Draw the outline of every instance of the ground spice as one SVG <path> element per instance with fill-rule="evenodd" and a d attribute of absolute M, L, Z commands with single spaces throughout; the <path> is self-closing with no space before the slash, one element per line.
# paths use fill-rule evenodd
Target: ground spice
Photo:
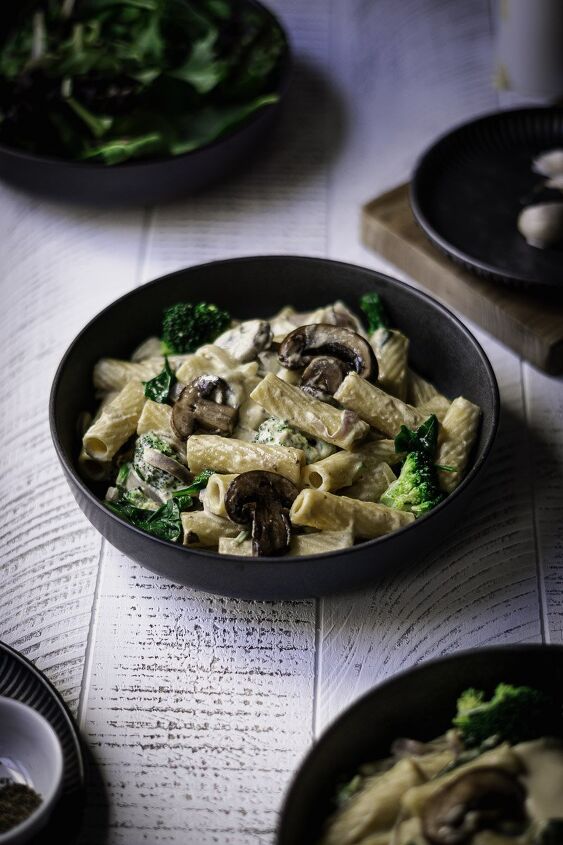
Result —
<path fill-rule="evenodd" d="M 29 817 L 41 803 L 41 797 L 32 789 L 26 785 L 14 783 L 8 783 L 4 785 L 0 785 L 0 834 L 8 831 Z"/>

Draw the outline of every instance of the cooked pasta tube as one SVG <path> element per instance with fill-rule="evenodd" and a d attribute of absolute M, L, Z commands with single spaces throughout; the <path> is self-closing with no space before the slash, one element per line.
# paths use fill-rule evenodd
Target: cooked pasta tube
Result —
<path fill-rule="evenodd" d="M 222 517 L 204 511 L 182 512 L 181 517 L 183 532 L 183 544 L 192 547 L 214 548 L 218 546 L 222 537 L 235 537 L 239 535 L 241 527 Z"/>
<path fill-rule="evenodd" d="M 125 361 L 111 358 L 102 358 L 96 363 L 93 373 L 94 387 L 99 391 L 120 390 L 129 382 L 133 380 L 146 381 L 151 379 L 162 371 L 164 364 L 164 357 L 157 357 L 138 362 Z"/>
<path fill-rule="evenodd" d="M 322 530 L 332 530 L 343 529 L 351 526 L 355 539 L 371 539 L 401 528 L 414 520 L 414 515 L 374 503 L 359 500 L 311 489 L 304 489 L 297 495 L 290 512 L 290 518 L 293 524 L 308 526 Z"/>
<path fill-rule="evenodd" d="M 443 466 L 449 466 L 455 468 L 453 472 L 438 471 L 439 482 L 442 489 L 448 493 L 452 492 L 459 484 L 464 474 L 473 445 L 475 441 L 480 417 L 480 408 L 463 397 L 457 397 L 452 403 L 441 425 L 436 463 Z"/>
<path fill-rule="evenodd" d="M 417 410 L 427 416 L 434 414 L 440 422 L 442 422 L 448 411 L 452 403 L 445 397 L 439 394 L 437 394 L 425 402 L 417 406 Z"/>
<path fill-rule="evenodd" d="M 298 388 L 283 381 L 272 374 L 268 374 L 251 393 L 251 398 L 265 408 L 270 414 L 288 422 L 296 428 L 312 436 L 344 449 L 351 450 L 356 442 L 366 437 L 370 428 L 355 414 L 351 415 L 321 401 L 307 396 Z"/>
<path fill-rule="evenodd" d="M 378 382 L 385 391 L 405 401 L 407 389 L 409 340 L 401 331 L 385 328 L 380 328 L 371 334 L 369 339 L 376 356 L 379 368 Z"/>
<path fill-rule="evenodd" d="M 150 431 L 158 432 L 176 440 L 176 436 L 171 426 L 171 421 L 172 407 L 168 405 L 160 403 L 147 399 L 143 407 L 137 426 L 137 433 L 139 436 Z"/>
<path fill-rule="evenodd" d="M 419 427 L 425 419 L 424 415 L 415 408 L 366 381 L 356 373 L 349 373 L 335 393 L 335 399 L 346 408 L 354 411 L 364 420 L 390 437 L 396 437 L 402 424 L 412 429 Z"/>
<path fill-rule="evenodd" d="M 378 502 L 381 496 L 396 479 L 396 475 L 387 463 L 383 462 L 372 468 L 364 466 L 355 483 L 348 487 L 343 491 L 347 497 L 359 499 L 365 501 Z"/>
<path fill-rule="evenodd" d="M 135 433 L 145 400 L 143 383 L 135 380 L 126 384 L 113 400 L 104 407 L 98 419 L 89 428 L 83 438 L 83 445 L 86 452 L 90 457 L 100 461 L 107 461 L 111 460 L 120 447 Z"/>
<path fill-rule="evenodd" d="M 396 453 L 394 440 L 390 439 L 382 439 L 380 440 L 370 441 L 360 445 L 353 452 L 360 456 L 365 466 L 373 468 L 383 462 L 393 465 L 402 459 L 404 453 Z"/>
<path fill-rule="evenodd" d="M 323 531 L 315 533 L 300 535 L 293 535 L 287 556 L 300 556 L 317 554 L 347 548 L 353 545 L 353 536 L 351 527 L 340 531 Z M 249 539 L 241 542 L 231 538 L 223 537 L 219 540 L 219 553 L 247 556 L 252 556 L 252 543 Z"/>
<path fill-rule="evenodd" d="M 92 458 L 86 451 L 83 445 L 82 445 L 78 460 L 78 468 L 81 474 L 87 478 L 94 481 L 100 481 L 110 477 L 112 472 L 113 467 L 111 461 L 107 461 L 103 462 Z M 94 416 L 86 412 L 81 415 L 81 419 L 79 431 L 80 436 L 83 437 L 86 432 L 99 418 L 103 410 L 109 403 L 115 399 L 120 391 L 110 391 L 104 395 Z"/>
<path fill-rule="evenodd" d="M 212 469 L 219 473 L 239 473 L 252 470 L 265 470 L 284 476 L 298 486 L 302 467 L 305 463 L 305 455 L 302 450 L 288 447 L 247 442 L 233 438 L 225 438 L 215 435 L 192 435 L 187 442 L 187 460 L 190 470 L 196 474 L 207 468 Z"/>
<path fill-rule="evenodd" d="M 355 453 L 341 451 L 319 461 L 305 466 L 301 474 L 301 486 L 327 491 L 334 491 L 351 485 L 360 473 L 362 466 L 362 459 Z"/>
<path fill-rule="evenodd" d="M 227 513 L 224 502 L 226 491 L 230 484 L 237 476 L 237 474 L 221 474 L 215 473 L 209 478 L 203 499 L 204 503 L 204 509 L 209 512 L 227 518 Z"/>
<path fill-rule="evenodd" d="M 416 407 L 425 403 L 436 395 L 440 395 L 436 387 L 430 382 L 419 375 L 416 371 L 409 369 L 408 373 L 407 400 L 410 404 Z"/>

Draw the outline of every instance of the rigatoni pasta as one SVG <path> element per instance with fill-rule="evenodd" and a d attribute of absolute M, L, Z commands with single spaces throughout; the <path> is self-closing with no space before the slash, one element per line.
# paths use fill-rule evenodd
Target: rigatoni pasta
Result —
<path fill-rule="evenodd" d="M 302 314 L 289 306 L 270 320 L 234 321 L 216 305 L 180 303 L 165 310 L 161 339 L 152 336 L 138 346 L 130 361 L 102 357 L 94 369 L 94 387 L 102 399 L 98 412 L 83 435 L 78 465 L 92 478 L 109 481 L 105 503 L 114 513 L 152 535 L 194 548 L 235 555 L 311 555 L 341 549 L 399 530 L 435 506 L 458 485 L 468 465 L 479 422 L 480 409 L 462 396 L 452 402 L 408 366 L 409 338 L 389 324 L 377 294 L 365 294 L 360 305 L 368 318 L 367 328 L 345 304 L 339 302 Z"/>

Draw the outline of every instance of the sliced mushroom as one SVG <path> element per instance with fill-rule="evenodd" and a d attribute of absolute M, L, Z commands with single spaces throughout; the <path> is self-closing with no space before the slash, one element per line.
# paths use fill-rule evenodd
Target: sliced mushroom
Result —
<path fill-rule="evenodd" d="M 513 832 L 526 822 L 525 800 L 526 791 L 516 778 L 502 769 L 481 766 L 470 769 L 430 796 L 425 805 L 422 814 L 422 828 L 424 836 L 433 845 L 464 845 L 472 840 L 475 833 L 482 830 L 504 831 L 509 829 Z"/>
<path fill-rule="evenodd" d="M 183 389 L 173 407 L 171 418 L 171 425 L 178 438 L 185 441 L 193 432 L 197 424 L 201 428 L 212 433 L 231 436 L 238 416 L 238 410 L 226 404 L 226 399 L 229 388 L 226 382 L 222 378 L 212 375 L 202 375 L 195 379 Z"/>
<path fill-rule="evenodd" d="M 270 346 L 273 337 L 270 325 L 267 321 L 257 320 L 249 320 L 241 323 L 225 332 L 215 339 L 214 344 L 225 350 L 240 363 L 247 363 L 256 359 L 258 354 Z"/>
<path fill-rule="evenodd" d="M 291 537 L 291 529 L 289 517 L 289 511 L 298 493 L 298 489 L 292 482 L 280 475 L 265 471 L 250 471 L 239 474 L 230 484 L 225 495 L 225 508 L 228 516 L 233 522 L 243 525 L 252 524 L 252 551 L 254 556 L 265 556 L 280 555 L 288 550 Z"/>
<path fill-rule="evenodd" d="M 329 356 L 320 356 L 313 358 L 302 374 L 300 386 L 305 393 L 323 401 L 331 401 L 334 394 L 341 384 L 349 371 L 347 366 L 337 358 Z"/>
<path fill-rule="evenodd" d="M 164 454 L 159 450 L 151 448 L 145 448 L 143 452 L 143 460 L 147 463 L 156 468 L 168 473 L 180 481 L 187 483 L 191 482 L 193 477 L 187 468 L 175 459 Z"/>
<path fill-rule="evenodd" d="M 297 369 L 308 365 L 316 356 L 328 356 L 339 359 L 349 372 L 354 371 L 364 378 L 375 381 L 378 374 L 378 366 L 374 352 L 368 341 L 349 328 L 321 323 L 299 327 L 290 333 L 281 344 L 278 357 L 282 365 L 289 369 Z"/>

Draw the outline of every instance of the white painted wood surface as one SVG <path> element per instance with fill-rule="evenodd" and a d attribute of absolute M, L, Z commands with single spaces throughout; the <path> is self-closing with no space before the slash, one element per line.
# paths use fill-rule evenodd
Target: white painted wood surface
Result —
<path fill-rule="evenodd" d="M 1 396 L 0 436 L 10 446 L 2 460 L 0 638 L 26 653 L 47 673 L 72 707 L 100 768 L 102 783 L 92 787 L 82 845 L 157 843 L 256 845 L 272 842 L 278 808 L 289 777 L 316 734 L 363 691 L 398 669 L 449 651 L 496 642 L 563 641 L 563 382 L 538 373 L 488 336 L 477 333 L 491 358 L 500 383 L 504 407 L 501 431 L 481 492 L 468 509 L 465 523 L 410 574 L 402 573 L 363 593 L 318 601 L 263 603 L 236 601 L 195 593 L 144 571 L 101 540 L 78 511 L 61 475 L 48 434 L 47 400 L 54 369 L 68 343 L 87 319 L 124 291 L 163 272 L 218 257 L 268 252 L 326 255 L 392 272 L 392 268 L 358 245 L 359 205 L 407 176 L 419 151 L 437 134 L 465 118 L 499 106 L 490 82 L 493 62 L 490 15 L 487 0 L 308 0 L 277 0 L 271 3 L 285 21 L 295 43 L 296 73 L 289 104 L 272 147 L 245 175 L 204 195 L 162 208 L 116 213 L 69 209 L 0 188 Z"/>

